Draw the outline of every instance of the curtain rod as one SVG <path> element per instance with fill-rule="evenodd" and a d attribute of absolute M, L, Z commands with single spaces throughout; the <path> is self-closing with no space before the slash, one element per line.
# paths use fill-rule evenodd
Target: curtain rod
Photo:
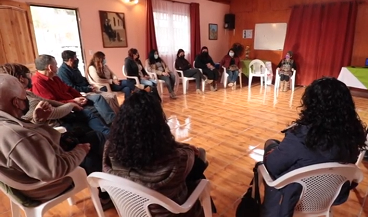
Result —
<path fill-rule="evenodd" d="M 189 4 L 188 5 L 191 3 L 177 1 L 173 0 L 163 0 L 166 1 L 174 3 Z"/>

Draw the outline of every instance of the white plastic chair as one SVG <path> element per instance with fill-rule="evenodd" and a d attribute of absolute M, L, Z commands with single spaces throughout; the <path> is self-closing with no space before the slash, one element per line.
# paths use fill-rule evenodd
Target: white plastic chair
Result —
<path fill-rule="evenodd" d="M 90 84 L 93 84 L 99 86 L 105 86 L 107 90 L 107 92 L 112 92 L 110 93 L 114 92 L 111 90 L 110 83 L 106 82 L 95 82 L 89 74 L 87 71 L 87 79 Z"/>
<path fill-rule="evenodd" d="M 342 186 L 347 181 L 360 183 L 363 179 L 363 172 L 354 164 L 326 163 L 321 164 L 317 164 L 301 168 L 294 170 L 282 176 L 275 180 L 271 178 L 265 166 L 261 164 L 258 168 L 260 178 L 259 180 L 261 185 L 262 181 L 262 177 L 268 186 L 280 189 L 292 183 L 299 183 L 303 188 L 300 198 L 295 208 L 293 216 L 316 217 L 321 216 L 332 216 L 332 211 L 330 215 L 331 206 L 339 194 Z"/>
<path fill-rule="evenodd" d="M 208 180 L 201 180 L 193 192 L 184 204 L 180 205 L 158 192 L 136 183 L 121 177 L 105 173 L 95 172 L 90 174 L 87 179 L 92 188 L 100 187 L 102 189 L 108 192 L 115 206 L 120 217 L 151 217 L 149 209 L 149 205 L 154 204 L 160 205 L 169 211 L 176 214 L 181 213 L 185 213 L 189 211 L 198 199 L 200 200 L 206 217 L 211 217 L 212 215 L 210 196 L 210 184 Z M 91 195 L 95 197 L 98 195 Z"/>
<path fill-rule="evenodd" d="M 140 82 L 140 81 L 138 77 L 136 76 L 128 76 L 125 70 L 125 65 L 123 65 L 122 68 L 122 72 L 125 77 L 129 79 L 134 79 L 136 84 L 136 86 L 138 86 L 139 88 Z"/>
<path fill-rule="evenodd" d="M 195 78 L 193 77 L 186 77 L 184 76 L 184 72 L 181 70 L 177 70 L 175 67 L 175 62 L 174 60 L 173 66 L 174 70 L 178 73 L 179 77 L 179 78 L 182 82 L 183 88 L 183 92 L 184 96 L 186 94 L 189 87 L 189 81 L 191 80 L 195 80 Z M 206 81 L 202 80 L 202 92 L 206 91 L 205 90 L 205 82 Z M 202 74 L 202 70 L 200 70 L 201 72 Z"/>
<path fill-rule="evenodd" d="M 88 185 L 86 172 L 83 168 L 77 167 L 76 169 L 61 179 L 68 177 L 72 178 L 74 185 L 74 187 L 70 190 L 55 198 L 41 204 L 35 207 L 25 207 L 17 201 L 2 188 L 0 188 L 9 198 L 11 203 L 11 209 L 13 217 L 21 217 L 21 210 L 23 210 L 26 217 L 42 217 L 45 213 L 45 212 L 67 199 L 70 205 L 76 204 L 72 197 L 73 196 L 88 187 L 92 195 L 96 193 L 97 197 L 92 198 L 93 203 L 96 209 L 99 216 L 102 217 L 104 216 L 98 195 L 98 191 L 97 188 L 92 188 Z M 52 182 L 40 182 L 33 184 L 24 184 L 16 182 L 1 174 L 0 175 L 0 181 L 13 188 L 19 190 L 33 190 L 47 185 Z"/>
<path fill-rule="evenodd" d="M 358 159 L 356 163 L 356 164 L 358 167 L 363 160 L 366 152 L 366 150 L 362 150 L 359 155 Z M 365 141 L 366 147 L 368 147 L 368 135 L 367 133 L 366 143 Z"/>
<path fill-rule="evenodd" d="M 253 76 L 254 77 L 260 77 L 260 82 L 262 87 L 264 82 L 265 86 L 267 85 L 267 73 L 268 69 L 266 67 L 264 62 L 258 59 L 254 59 L 256 60 L 252 60 L 249 65 L 249 74 L 248 78 L 249 78 L 248 88 L 251 88 L 251 84 Z"/>
<path fill-rule="evenodd" d="M 276 75 L 274 89 L 275 87 L 274 92 L 278 93 L 276 94 L 278 95 L 280 83 L 279 69 L 276 69 Z M 292 92 L 294 92 L 295 86 L 295 80 L 296 70 L 291 70 L 293 71 L 293 75 L 290 77 L 291 81 L 291 88 Z"/>
<path fill-rule="evenodd" d="M 226 67 L 222 66 L 223 70 L 223 74 L 221 79 L 221 83 L 225 84 L 224 85 L 224 88 L 226 88 L 228 83 L 228 78 L 229 76 L 227 72 L 226 71 Z M 239 67 L 239 72 L 238 77 L 240 85 L 240 88 L 242 88 L 242 71 Z M 235 88 L 236 86 L 236 81 L 234 84 Z"/>

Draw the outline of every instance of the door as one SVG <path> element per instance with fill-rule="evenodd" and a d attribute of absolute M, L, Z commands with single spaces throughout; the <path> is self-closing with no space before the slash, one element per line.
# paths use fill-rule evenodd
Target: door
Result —
<path fill-rule="evenodd" d="M 9 63 L 20 63 L 26 65 L 31 71 L 35 71 L 34 60 L 38 54 L 34 31 L 32 21 L 31 15 L 29 7 L 26 3 L 17 2 L 8 0 L 0 0 L 0 64 Z"/>
<path fill-rule="evenodd" d="M 55 7 L 41 6 L 31 5 L 30 9 L 32 17 L 38 51 L 39 54 L 48 54 L 54 56 L 57 62 L 59 67 L 63 62 L 60 54 L 65 50 L 70 50 L 75 51 L 79 60 L 79 65 L 78 67 L 83 75 L 85 71 L 84 66 L 84 61 L 80 36 L 79 25 L 78 11 L 75 9 Z"/>

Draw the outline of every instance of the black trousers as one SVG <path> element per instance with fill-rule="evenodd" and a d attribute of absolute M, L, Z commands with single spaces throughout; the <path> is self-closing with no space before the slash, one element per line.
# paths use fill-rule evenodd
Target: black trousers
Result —
<path fill-rule="evenodd" d="M 201 85 L 202 78 L 203 80 L 204 78 L 204 77 L 199 69 L 193 68 L 191 69 L 190 69 L 183 71 L 185 77 L 191 77 L 195 78 L 196 84 L 196 89 L 200 89 Z"/>
<path fill-rule="evenodd" d="M 284 81 L 288 82 L 290 80 L 290 76 L 284 74 L 280 74 L 280 81 Z"/>
<path fill-rule="evenodd" d="M 203 70 L 203 74 L 207 76 L 208 78 L 208 79 L 212 80 L 217 81 L 219 77 L 219 73 L 217 69 L 209 70 L 211 69 L 206 68 L 205 69 L 201 69 Z"/>

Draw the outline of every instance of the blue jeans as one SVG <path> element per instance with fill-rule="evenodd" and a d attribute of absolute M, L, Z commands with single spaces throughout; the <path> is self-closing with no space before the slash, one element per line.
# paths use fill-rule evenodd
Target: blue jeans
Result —
<path fill-rule="evenodd" d="M 87 121 L 88 125 L 92 130 L 97 131 L 102 133 L 106 136 L 109 134 L 110 130 L 110 129 L 100 118 L 96 109 L 92 106 L 87 106 L 83 108 L 83 110 L 75 112 L 74 114 L 77 116 L 81 116 Z"/>
<path fill-rule="evenodd" d="M 88 105 L 91 105 L 95 107 L 95 108 L 103 119 L 105 120 L 106 124 L 111 124 L 115 117 L 115 113 L 110 106 L 103 97 L 99 94 L 92 94 L 94 95 L 89 95 L 85 97 L 91 102 L 88 102 Z M 94 103 L 89 103 L 92 102 Z"/>
<path fill-rule="evenodd" d="M 119 85 L 114 84 L 114 83 L 110 85 L 112 91 L 119 91 L 124 92 L 125 98 L 125 99 L 129 97 L 130 96 L 132 91 L 134 91 L 135 87 L 134 83 L 132 81 L 128 80 L 121 80 Z M 102 91 L 107 91 L 106 87 L 104 87 L 100 89 L 102 90 L 104 88 L 106 89 Z"/>
<path fill-rule="evenodd" d="M 238 76 L 239 72 L 238 70 L 234 71 L 227 70 L 225 71 L 229 74 L 228 78 L 228 82 L 231 83 L 233 83 L 237 81 Z"/>
<path fill-rule="evenodd" d="M 156 86 L 157 82 L 155 80 L 151 79 L 147 80 L 145 79 L 141 79 L 140 82 L 142 85 L 147 86 Z"/>

